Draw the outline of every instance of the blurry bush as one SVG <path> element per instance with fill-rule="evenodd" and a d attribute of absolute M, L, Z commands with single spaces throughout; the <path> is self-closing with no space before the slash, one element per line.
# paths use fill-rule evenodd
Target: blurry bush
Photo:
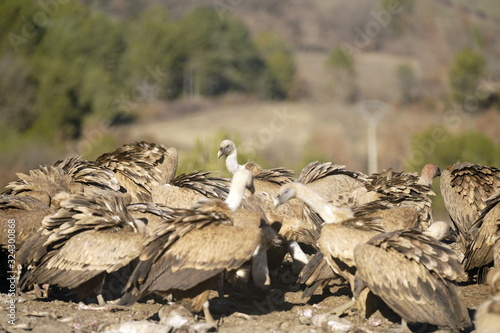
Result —
<path fill-rule="evenodd" d="M 335 96 L 344 101 L 352 103 L 356 101 L 359 93 L 359 88 L 357 82 L 354 59 L 352 55 L 347 52 L 343 47 L 337 46 L 331 50 L 326 59 L 326 66 L 330 73 L 332 89 Z"/>
<path fill-rule="evenodd" d="M 398 80 L 401 97 L 402 104 L 409 104 L 415 101 L 418 97 L 417 85 L 418 85 L 414 70 L 410 63 L 402 63 L 397 67 L 397 71 L 396 76 Z"/>
<path fill-rule="evenodd" d="M 480 86 L 480 81 L 483 77 L 485 73 L 486 62 L 484 56 L 470 49 L 463 49 L 456 54 L 453 62 L 449 70 L 449 76 L 453 101 L 461 105 L 465 106 L 468 98 L 472 98 L 477 101 L 481 102 L 477 93 Z"/>
<path fill-rule="evenodd" d="M 292 90 L 296 84 L 296 65 L 293 56 L 292 50 L 285 40 L 280 37 L 269 32 L 263 32 L 255 36 L 254 40 L 260 53 L 263 57 L 266 65 L 266 72 L 264 76 L 264 84 L 262 91 L 266 94 L 274 94 L 274 96 L 266 96 L 275 99 L 282 99 L 290 96 Z"/>

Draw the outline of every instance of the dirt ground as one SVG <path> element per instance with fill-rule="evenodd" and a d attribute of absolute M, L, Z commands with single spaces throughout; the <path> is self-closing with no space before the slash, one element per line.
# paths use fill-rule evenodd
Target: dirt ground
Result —
<path fill-rule="evenodd" d="M 251 289 L 246 293 L 240 288 L 229 286 L 224 287 L 224 297 L 220 297 L 217 291 L 211 291 L 210 310 L 218 324 L 218 332 L 306 332 L 310 333 L 333 332 L 398 332 L 401 327 L 399 319 L 394 317 L 387 319 L 377 311 L 367 319 L 362 318 L 354 307 L 339 318 L 327 312 L 350 300 L 348 289 L 342 285 L 336 286 L 322 292 L 318 290 L 310 299 L 301 298 L 302 287 L 296 283 L 296 276 L 292 273 L 290 264 L 286 263 L 277 276 L 273 278 L 272 289 L 265 295 Z M 38 332 L 42 333 L 65 332 L 169 332 L 169 327 L 157 312 L 169 301 L 157 298 L 145 299 L 129 307 L 121 307 L 110 305 L 100 308 L 91 298 L 81 303 L 67 291 L 54 290 L 49 298 L 36 298 L 33 293 L 20 294 L 15 310 L 15 326 L 9 324 L 8 294 L 0 294 L 1 309 L 0 314 L 0 332 Z M 459 286 L 472 318 L 476 307 L 488 299 L 488 287 L 472 283 Z M 193 332 L 216 331 L 204 324 L 203 314 L 198 319 L 188 318 L 192 323 L 187 330 L 179 330 L 174 332 Z M 118 289 L 119 280 L 112 276 L 107 283 L 108 293 L 103 295 L 109 300 L 114 297 L 109 290 Z M 442 332 L 436 328 L 425 325 L 411 327 L 414 332 Z"/>

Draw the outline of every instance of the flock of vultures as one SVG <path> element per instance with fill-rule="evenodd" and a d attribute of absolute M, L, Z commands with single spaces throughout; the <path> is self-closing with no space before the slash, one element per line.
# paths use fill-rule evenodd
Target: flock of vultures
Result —
<path fill-rule="evenodd" d="M 335 283 L 345 284 L 350 292 L 351 301 L 330 311 L 339 315 L 354 309 L 365 316 L 383 306 L 401 317 L 403 328 L 422 323 L 450 331 L 475 330 L 480 332 L 500 332 L 500 228 L 500 170 L 494 167 L 462 162 L 441 169 L 435 164 L 426 164 L 420 175 L 388 169 L 369 176 L 333 163 L 311 162 L 297 174 L 285 168 L 264 169 L 254 161 L 239 165 L 236 145 L 231 140 L 223 140 L 217 155 L 225 160 L 232 179 L 213 177 L 210 172 L 198 171 L 177 175 L 177 150 L 156 143 L 138 142 L 124 145 L 91 161 L 76 156 L 31 170 L 9 183 L 0 198 L 2 272 L 19 269 L 16 293 L 51 293 L 51 288 L 67 288 L 82 300 L 92 299 L 101 305 L 127 306 L 153 296 L 165 301 L 170 300 L 199 315 L 200 321 L 214 322 L 210 309 L 209 293 L 230 283 L 244 291 L 257 290 L 265 297 L 285 260 L 291 261 L 305 297 L 322 292 Z M 458 288 L 458 283 L 490 283 L 492 295 L 471 317 Z M 434 194 L 431 187 L 434 177 L 440 177 L 440 189 L 452 223 L 433 220 L 430 196 Z M 105 299 L 106 277 L 128 266 L 120 294 L 115 300 Z M 9 245 L 9 229 L 15 228 L 15 250 Z"/>

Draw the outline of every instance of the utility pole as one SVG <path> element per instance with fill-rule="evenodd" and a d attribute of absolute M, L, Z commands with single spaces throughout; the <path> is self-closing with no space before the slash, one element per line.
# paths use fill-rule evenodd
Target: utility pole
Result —
<path fill-rule="evenodd" d="M 377 132 L 377 127 L 380 121 L 386 113 L 392 112 L 393 110 L 391 106 L 383 102 L 376 100 L 364 100 L 358 103 L 357 111 L 360 113 L 367 123 L 367 138 L 368 160 L 368 173 L 371 174 L 378 172 L 378 155 Z"/>

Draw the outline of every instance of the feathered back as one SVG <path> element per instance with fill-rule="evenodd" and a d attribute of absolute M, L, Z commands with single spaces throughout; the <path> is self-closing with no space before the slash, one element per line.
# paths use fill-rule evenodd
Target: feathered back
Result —
<path fill-rule="evenodd" d="M 406 258 L 422 265 L 429 271 L 441 278 L 453 281 L 461 281 L 467 278 L 466 274 L 458 261 L 454 252 L 449 246 L 429 236 L 424 234 L 418 229 L 405 230 L 385 233 L 375 236 L 366 243 L 385 250 L 386 251 L 395 251 L 401 254 Z"/>
<path fill-rule="evenodd" d="M 173 211 L 172 218 L 166 221 L 157 227 L 151 235 L 147 237 L 144 243 L 144 249 L 139 258 L 140 261 L 131 276 L 124 290 L 128 292 L 135 297 L 139 297 L 149 289 L 155 290 L 154 282 L 160 275 L 172 273 L 166 272 L 166 266 L 162 265 L 158 266 L 158 262 L 167 262 L 171 265 L 171 257 L 167 253 L 175 243 L 194 230 L 200 230 L 212 226 L 216 226 L 222 224 L 228 224 L 232 225 L 231 212 L 224 202 L 216 199 L 207 199 L 197 203 L 192 209 L 177 209 Z"/>
<path fill-rule="evenodd" d="M 328 223 L 323 226 L 320 237 L 318 241 L 318 246 L 327 259 L 331 258 L 336 261 L 339 261 L 348 266 L 355 267 L 354 260 L 354 256 L 353 252 L 356 245 L 367 241 L 377 234 L 385 231 L 383 227 L 376 218 L 364 217 L 355 217 L 339 223 Z M 348 275 L 352 274 L 349 272 L 336 272 L 340 274 L 349 281 Z"/>
<path fill-rule="evenodd" d="M 121 185 L 125 188 L 132 197 L 133 202 L 139 202 L 150 201 L 151 197 L 151 191 L 153 187 L 167 183 L 172 178 L 176 171 L 177 165 L 177 154 L 175 149 L 171 148 L 167 149 L 161 145 L 142 141 L 124 145 L 116 150 L 102 155 L 96 159 L 96 163 L 113 171 Z"/>
<path fill-rule="evenodd" d="M 21 288 L 37 283 L 54 283 L 64 287 L 74 288 L 106 271 L 112 271 L 124 266 L 134 258 L 138 256 L 142 248 L 143 235 L 139 234 L 140 228 L 127 210 L 125 199 L 121 195 L 96 197 L 88 198 L 81 195 L 75 195 L 61 203 L 61 208 L 55 213 L 44 218 L 42 222 L 42 228 L 30 237 L 19 251 L 19 261 L 30 269 L 24 273 L 20 281 Z"/>
<path fill-rule="evenodd" d="M 430 186 L 419 184 L 419 178 L 417 174 L 402 172 L 395 172 L 390 168 L 379 173 L 376 173 L 368 177 L 365 187 L 371 193 L 376 193 L 379 201 L 385 205 L 392 207 L 398 207 L 411 206 L 416 207 L 419 217 L 419 223 L 424 230 L 433 222 L 431 206 L 432 202 L 429 196 L 435 195 Z"/>
<path fill-rule="evenodd" d="M 463 263 L 465 270 L 468 270 L 486 265 L 494 261 L 494 248 L 500 237 L 500 193 L 499 193 L 487 199 L 485 203 L 486 207 L 481 211 L 478 218 L 471 227 L 470 234 L 472 235 L 476 235 L 470 244 L 466 247 L 466 251 Z"/>
<path fill-rule="evenodd" d="M 379 297 L 407 322 L 412 323 L 427 323 L 439 326 L 446 326 L 455 331 L 462 330 L 470 325 L 470 319 L 467 308 L 454 281 L 465 279 L 466 275 L 462 267 L 458 262 L 454 253 L 447 245 L 433 238 L 423 234 L 417 229 L 378 234 L 364 244 L 359 244 L 354 251 L 354 256 L 357 268 L 356 279 L 361 279 L 371 291 Z"/>
<path fill-rule="evenodd" d="M 229 190 L 228 181 L 230 180 L 216 177 L 208 177 L 212 173 L 210 172 L 195 171 L 190 173 L 185 173 L 175 177 L 170 183 L 171 185 L 185 188 L 193 190 L 208 198 L 217 198 L 222 200 L 226 199 Z"/>
<path fill-rule="evenodd" d="M 335 164 L 331 162 L 321 163 L 319 161 L 315 161 L 310 163 L 300 171 L 295 180 L 297 182 L 304 184 L 308 184 L 320 179 L 330 176 L 337 175 L 346 175 L 354 179 L 358 179 L 362 181 L 367 177 L 363 173 L 355 171 L 347 170 L 344 165 Z"/>
<path fill-rule="evenodd" d="M 61 198 L 68 196 L 75 188 L 72 184 L 72 179 L 62 168 L 50 166 L 42 166 L 38 169 L 33 169 L 29 171 L 29 174 L 17 173 L 18 180 L 9 183 L 5 188 L 13 195 L 30 195 L 31 192 L 39 192 L 46 193 L 48 196 L 50 206 L 57 208 Z"/>
<path fill-rule="evenodd" d="M 91 186 L 103 190 L 120 191 L 120 185 L 115 176 L 114 172 L 102 166 L 100 166 L 95 162 L 83 160 L 80 156 L 73 156 L 63 160 L 57 161 L 54 165 L 54 167 L 58 167 L 64 170 L 67 174 L 71 176 L 73 182 L 81 184 L 85 186 Z"/>
<path fill-rule="evenodd" d="M 78 233 L 88 230 L 121 229 L 128 228 L 137 229 L 133 218 L 128 211 L 124 197 L 120 195 L 89 198 L 77 195 L 61 203 L 61 208 L 55 213 L 43 219 L 42 225 L 49 236 L 44 246 L 54 245 L 71 237 Z"/>
<path fill-rule="evenodd" d="M 53 213 L 54 209 L 37 199 L 29 196 L 22 196 L 0 195 L 0 246 L 6 247 L 8 243 L 8 230 L 9 228 L 8 221 L 13 221 L 15 226 L 16 238 L 16 247 L 20 248 L 25 240 L 38 230 L 41 225 L 42 219 L 46 216 Z"/>
<path fill-rule="evenodd" d="M 486 199 L 500 192 L 500 170 L 495 167 L 489 167 L 477 164 L 465 163 L 454 164 L 442 172 L 440 182 L 441 192 L 445 206 L 453 222 L 459 231 L 462 237 L 461 241 L 467 246 L 470 241 L 475 238 L 475 232 L 471 233 L 472 224 L 476 221 L 480 213 L 486 206 Z"/>
<path fill-rule="evenodd" d="M 159 203 L 151 202 L 146 203 L 137 203 L 128 205 L 127 209 L 131 215 L 135 219 L 139 219 L 145 221 L 146 225 L 146 235 L 150 235 L 160 225 L 171 219 L 176 215 L 177 209 Z"/>
<path fill-rule="evenodd" d="M 393 231 L 414 228 L 418 227 L 419 223 L 419 219 L 416 207 L 409 206 L 403 207 L 392 207 L 386 204 L 384 200 L 376 200 L 363 205 L 355 207 L 353 210 L 355 217 L 361 217 L 361 216 L 378 218 L 386 231 Z"/>
<path fill-rule="evenodd" d="M 291 182 L 293 179 L 293 171 L 287 169 L 282 167 L 275 168 L 269 169 L 264 169 L 258 164 L 254 162 L 247 162 L 244 167 L 251 171 L 254 177 L 254 180 L 258 180 L 267 181 L 273 183 L 277 185 L 282 185 Z"/>

